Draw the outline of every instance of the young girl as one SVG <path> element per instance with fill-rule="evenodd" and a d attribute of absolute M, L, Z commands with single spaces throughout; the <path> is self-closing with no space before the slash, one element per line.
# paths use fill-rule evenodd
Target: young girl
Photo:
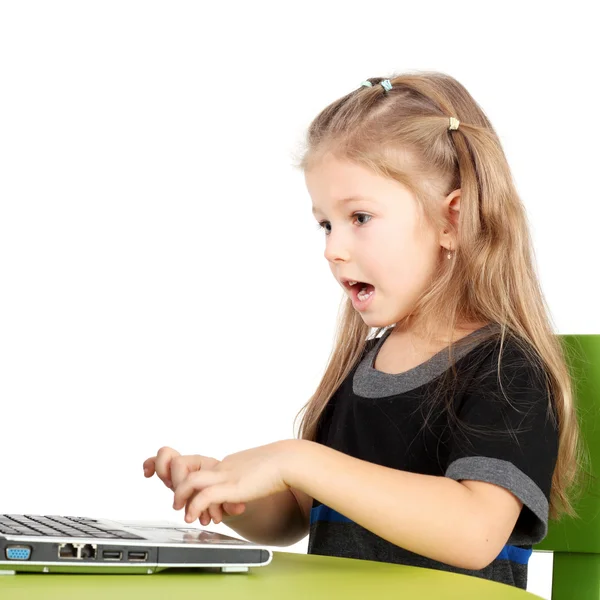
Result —
<path fill-rule="evenodd" d="M 147 478 L 156 473 L 174 492 L 174 509 L 186 508 L 186 521 L 223 522 L 251 542 L 287 546 L 309 534 L 309 553 L 409 564 L 470 574 L 526 588 L 530 549 L 546 535 L 548 517 L 574 513 L 568 495 L 576 473 L 578 440 L 570 377 L 535 274 L 526 217 L 499 140 L 485 114 L 464 87 L 453 78 L 439 73 L 424 72 L 372 79 L 325 108 L 309 126 L 306 151 L 301 161 L 316 220 L 325 232 L 325 259 L 346 295 L 335 346 L 322 381 L 305 408 L 299 439 L 286 440 L 234 454 L 221 461 L 202 456 L 183 456 L 166 447 L 143 464 Z"/>

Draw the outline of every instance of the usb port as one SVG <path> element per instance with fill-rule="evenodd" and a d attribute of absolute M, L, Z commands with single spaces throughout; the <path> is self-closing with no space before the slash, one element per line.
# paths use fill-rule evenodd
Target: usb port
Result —
<path fill-rule="evenodd" d="M 147 561 L 148 559 L 148 552 L 142 551 L 129 551 L 128 554 L 128 560 L 131 561 Z"/>
<path fill-rule="evenodd" d="M 114 560 L 118 561 L 121 560 L 122 556 L 122 552 L 121 551 L 113 550 L 104 550 L 102 554 L 103 559 L 106 560 Z"/>

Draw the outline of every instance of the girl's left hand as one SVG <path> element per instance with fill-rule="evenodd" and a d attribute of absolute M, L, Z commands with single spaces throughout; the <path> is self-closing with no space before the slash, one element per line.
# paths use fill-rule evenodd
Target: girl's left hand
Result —
<path fill-rule="evenodd" d="M 299 440 L 284 440 L 240 452 L 227 456 L 213 468 L 190 473 L 175 489 L 173 508 L 179 510 L 186 506 L 185 522 L 191 523 L 196 519 L 212 504 L 219 505 L 226 502 L 244 503 L 283 491 L 289 488 L 284 479 L 284 475 L 294 453 L 297 449 Z"/>

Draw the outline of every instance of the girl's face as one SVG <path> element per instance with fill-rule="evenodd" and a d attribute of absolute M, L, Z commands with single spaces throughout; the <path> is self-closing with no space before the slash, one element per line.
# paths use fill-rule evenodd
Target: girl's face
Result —
<path fill-rule="evenodd" d="M 396 323 L 409 314 L 424 290 L 428 287 L 437 264 L 448 253 L 441 246 L 449 247 L 452 243 L 445 232 L 436 232 L 423 217 L 419 220 L 419 206 L 413 194 L 401 184 L 391 179 L 382 177 L 357 164 L 340 160 L 329 155 L 305 175 L 306 185 L 312 200 L 314 215 L 325 231 L 325 257 L 335 278 L 352 300 L 354 308 L 359 312 L 365 323 L 371 327 L 382 327 Z"/>

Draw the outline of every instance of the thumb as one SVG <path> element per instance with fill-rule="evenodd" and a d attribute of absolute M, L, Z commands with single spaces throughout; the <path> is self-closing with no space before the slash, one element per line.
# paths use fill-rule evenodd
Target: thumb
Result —
<path fill-rule="evenodd" d="M 224 502 L 223 507 L 224 512 L 225 512 L 231 516 L 236 516 L 241 515 L 245 511 L 246 507 L 245 503 L 238 503 Z"/>

